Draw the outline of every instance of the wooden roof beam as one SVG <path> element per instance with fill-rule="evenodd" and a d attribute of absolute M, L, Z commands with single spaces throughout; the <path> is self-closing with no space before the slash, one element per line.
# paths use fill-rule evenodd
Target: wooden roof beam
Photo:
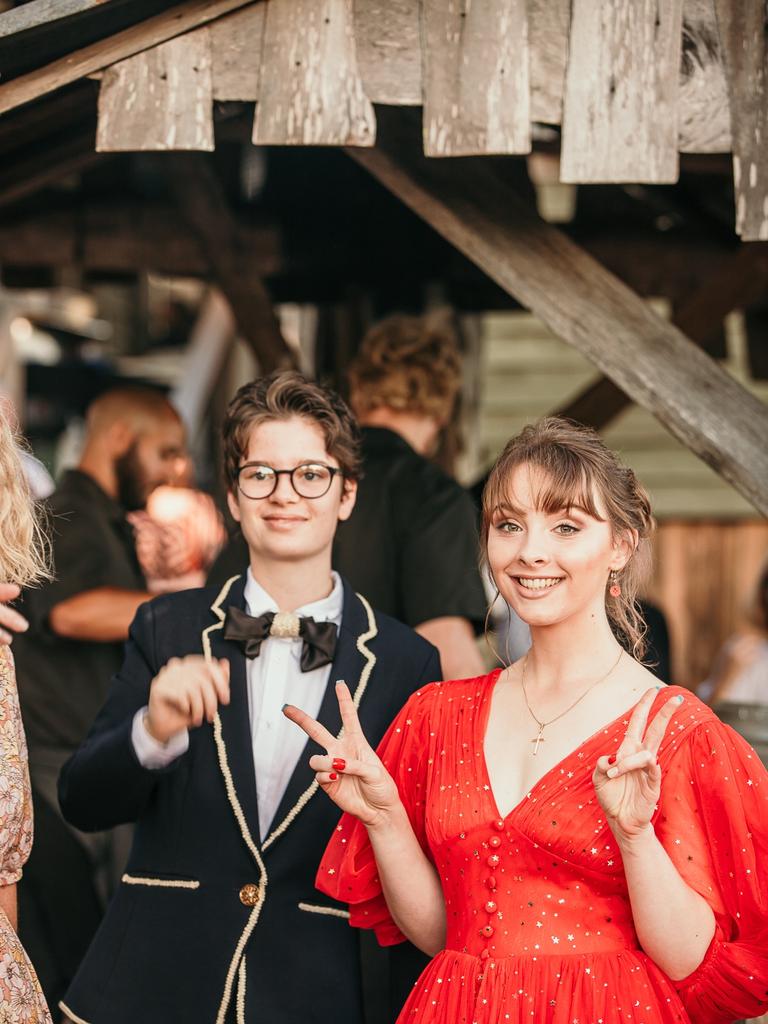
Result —
<path fill-rule="evenodd" d="M 707 344 L 722 326 L 723 319 L 734 309 L 749 306 L 765 294 L 768 283 L 768 249 L 759 243 L 749 243 L 743 245 L 735 252 L 682 303 L 672 317 L 672 322 L 691 340 L 706 350 Z M 632 399 L 608 377 L 600 377 L 556 413 L 601 430 L 632 403 Z"/>
<path fill-rule="evenodd" d="M 157 157 L 157 167 L 165 170 L 169 177 L 169 191 L 183 218 L 197 236 L 208 257 L 213 277 L 230 304 L 241 335 L 251 347 L 259 362 L 260 370 L 266 373 L 280 367 L 295 365 L 295 358 L 283 338 L 268 292 L 256 268 L 239 248 L 239 231 L 222 186 L 206 156 L 198 153 L 175 154 Z"/>
<path fill-rule="evenodd" d="M 638 403 L 652 412 L 681 441 L 718 472 L 763 513 L 768 515 L 768 409 L 677 329 L 568 238 L 543 221 L 480 160 L 454 162 L 427 160 L 421 152 L 418 124 L 400 112 L 382 110 L 379 119 L 379 141 L 375 149 L 347 149 L 348 154 L 553 330 L 557 335 L 575 346 Z"/>
<path fill-rule="evenodd" d="M 0 85 L 0 114 L 4 113 L 143 51 L 212 21 L 225 14 L 243 7 L 254 0 L 187 0 L 185 2 L 52 62 Z"/>

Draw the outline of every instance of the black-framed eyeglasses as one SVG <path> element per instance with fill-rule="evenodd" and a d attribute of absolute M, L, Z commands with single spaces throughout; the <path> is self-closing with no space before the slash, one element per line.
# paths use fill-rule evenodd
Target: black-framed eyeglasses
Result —
<path fill-rule="evenodd" d="M 276 489 L 280 475 L 288 475 L 293 489 L 299 496 L 309 499 L 316 499 L 325 495 L 329 490 L 336 475 L 344 476 L 340 468 L 317 462 L 305 462 L 291 469 L 278 469 L 262 463 L 247 463 L 239 468 L 237 478 L 238 489 L 247 499 L 256 500 L 269 497 Z"/>

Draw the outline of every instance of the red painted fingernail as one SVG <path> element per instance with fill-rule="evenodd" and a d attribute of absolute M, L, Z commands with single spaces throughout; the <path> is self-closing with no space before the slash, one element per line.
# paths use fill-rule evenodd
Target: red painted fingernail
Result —
<path fill-rule="evenodd" d="M 329 777 L 330 781 L 335 781 L 338 779 L 338 775 L 334 772 L 333 772 L 329 774 Z"/>
<path fill-rule="evenodd" d="M 614 753 L 614 755 L 609 756 L 608 761 L 609 764 L 613 764 L 617 761 L 617 757 Z"/>
<path fill-rule="evenodd" d="M 335 772 L 343 772 L 346 767 L 346 760 L 342 758 L 337 758 L 332 759 L 332 767 Z"/>

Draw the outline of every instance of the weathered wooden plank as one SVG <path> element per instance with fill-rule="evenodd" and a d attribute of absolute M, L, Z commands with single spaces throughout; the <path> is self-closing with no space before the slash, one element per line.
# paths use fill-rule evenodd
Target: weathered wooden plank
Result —
<path fill-rule="evenodd" d="M 418 130 L 402 112 L 380 112 L 380 142 L 373 150 L 348 150 L 355 159 L 508 292 L 538 316 L 559 336 L 575 346 L 638 403 L 652 412 L 680 440 L 714 468 L 761 511 L 768 514 L 768 409 L 680 332 L 558 230 L 545 223 L 501 181 L 485 161 L 444 162 L 425 159 L 419 148 Z"/>
<path fill-rule="evenodd" d="M 359 70 L 365 92 L 371 102 L 394 105 L 422 105 L 422 73 L 419 0 L 353 0 L 354 30 Z"/>
<path fill-rule="evenodd" d="M 242 337 L 252 348 L 259 361 L 260 370 L 265 373 L 282 366 L 293 365 L 295 360 L 281 333 L 279 324 L 267 290 L 259 274 L 240 249 L 238 228 L 222 186 L 208 158 L 198 153 L 168 155 L 158 159 L 158 169 L 162 168 L 168 176 L 172 197 L 185 221 L 194 231 L 208 256 L 213 277 L 230 303 Z"/>
<path fill-rule="evenodd" d="M 202 28 L 174 39 L 122 61 L 106 70 L 101 83 L 98 110 L 97 148 L 99 152 L 132 151 L 195 150 L 213 151 L 214 147 L 212 103 L 211 55 L 207 28 Z"/>
<path fill-rule="evenodd" d="M 768 240 L 768 39 L 766 35 L 766 6 L 764 0 L 715 0 L 728 84 L 732 127 L 734 176 L 736 204 L 736 231 L 745 240 Z"/>
<path fill-rule="evenodd" d="M 687 337 L 705 350 L 715 354 L 724 319 L 732 310 L 748 306 L 764 295 L 768 284 L 768 254 L 762 246 L 746 244 L 741 246 L 721 263 L 674 311 L 672 321 Z M 591 383 L 557 413 L 598 429 L 602 429 L 631 403 L 631 399 L 610 379 L 602 377 Z"/>
<path fill-rule="evenodd" d="M 574 183 L 621 182 L 675 182 L 678 175 L 678 148 L 677 105 L 681 46 L 682 0 L 668 0 L 663 5 L 654 0 L 612 0 L 611 4 L 582 0 L 573 0 L 563 121 L 561 181 Z"/>
<path fill-rule="evenodd" d="M 730 114 L 726 79 L 714 0 L 684 0 L 683 9 L 682 47 L 678 103 L 679 137 L 678 147 L 681 152 L 730 152 L 731 146 Z"/>
<path fill-rule="evenodd" d="M 560 124 L 562 120 L 563 99 L 567 61 L 571 0 L 528 0 L 531 108 L 531 121 L 552 124 Z"/>
<path fill-rule="evenodd" d="M 41 26 L 106 5 L 110 0 L 32 0 L 19 7 L 0 13 L 0 39 Z"/>
<path fill-rule="evenodd" d="M 86 76 L 207 23 L 225 14 L 245 6 L 253 0 L 185 0 L 187 1 L 107 38 L 87 46 L 47 65 L 0 85 L 0 114 L 4 113 Z"/>
<path fill-rule="evenodd" d="M 525 0 L 451 0 L 422 0 L 422 56 L 424 87 L 423 133 L 425 154 L 435 157 L 486 154 L 528 153 L 531 147 L 528 35 L 528 20 Z"/>
<path fill-rule="evenodd" d="M 259 75 L 266 4 L 260 3 L 214 21 L 208 28 L 210 37 L 214 99 L 225 101 L 255 101 L 258 97 Z"/>
<path fill-rule="evenodd" d="M 375 140 L 375 117 L 372 105 L 365 93 L 358 69 L 353 30 L 352 0 L 269 0 L 266 16 L 259 93 L 253 135 L 254 144 L 295 145 L 338 145 L 371 146 Z"/>

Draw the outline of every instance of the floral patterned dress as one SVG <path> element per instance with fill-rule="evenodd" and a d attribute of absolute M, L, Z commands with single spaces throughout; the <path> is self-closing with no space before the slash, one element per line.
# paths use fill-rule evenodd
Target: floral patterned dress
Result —
<path fill-rule="evenodd" d="M 688 978 L 673 981 L 639 948 L 620 854 L 595 795 L 592 776 L 597 757 L 615 752 L 627 729 L 629 713 L 600 730 L 545 774 L 505 818 L 495 803 L 483 750 L 491 696 L 499 672 L 481 678 L 430 685 L 413 695 L 382 741 L 378 752 L 394 777 L 418 839 L 440 874 L 447 912 L 446 948 L 428 964 L 401 1013 L 400 1024 L 721 1024 L 765 1012 L 768 1000 L 768 775 L 754 751 L 690 692 L 671 686 L 658 694 L 652 716 L 670 694 L 685 697 L 669 726 L 658 755 L 662 771 L 662 794 L 653 820 L 657 836 L 685 881 L 711 905 L 716 921 L 715 935 L 701 965 Z M 383 945 L 403 941 L 384 900 L 371 845 L 361 823 L 344 814 L 320 864 L 317 886 L 350 906 L 350 924 L 374 929 Z"/>
<path fill-rule="evenodd" d="M 0 646 L 0 887 L 17 883 L 32 846 L 33 832 L 32 805 L 27 760 L 26 742 L 20 715 L 12 655 L 8 646 Z M 51 1018 L 35 972 L 10 922 L 0 909 L 0 1024 L 50 1024 Z"/>

